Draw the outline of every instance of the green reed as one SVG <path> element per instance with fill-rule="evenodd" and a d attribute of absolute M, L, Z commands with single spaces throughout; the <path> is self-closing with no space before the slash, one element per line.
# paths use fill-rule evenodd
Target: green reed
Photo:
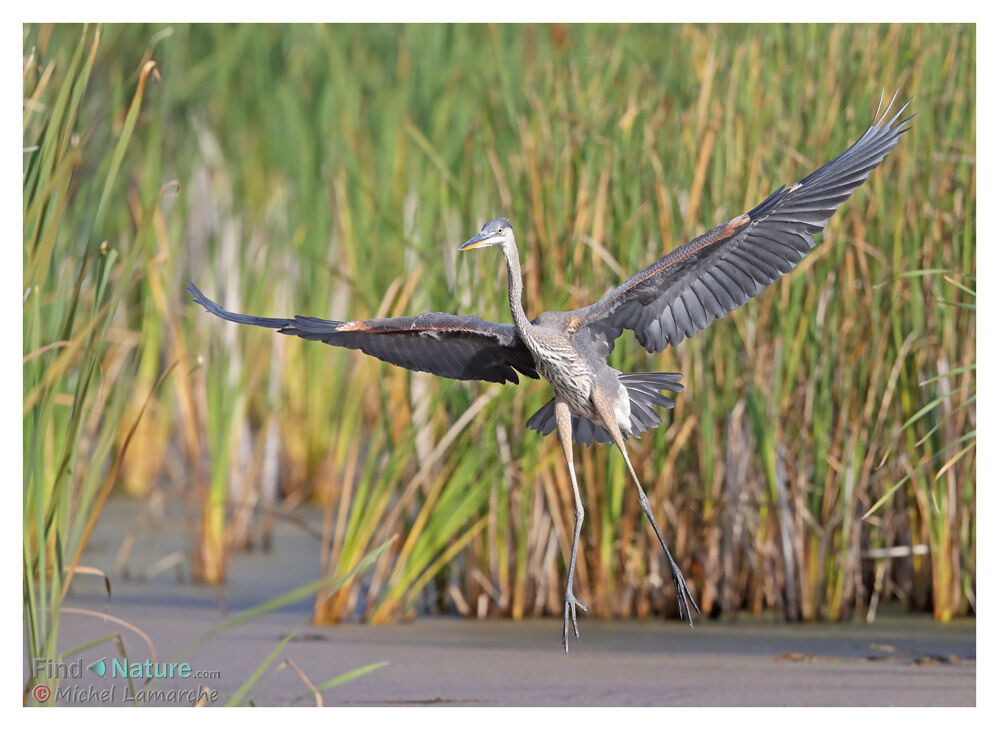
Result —
<path fill-rule="evenodd" d="M 68 34 L 65 48 L 50 48 L 50 32 L 43 30 L 24 59 L 24 123 L 25 157 L 23 176 L 24 249 L 23 564 L 24 618 L 29 667 L 35 657 L 56 657 L 60 609 L 74 576 L 85 568 L 79 562 L 97 518 L 115 482 L 142 411 L 157 383 L 140 395 L 142 404 L 129 420 L 126 410 L 131 391 L 117 384 L 133 380 L 135 342 L 112 336 L 113 322 L 127 293 L 133 288 L 140 257 L 150 236 L 151 221 L 170 185 L 149 196 L 133 196 L 130 209 L 119 174 L 137 124 L 147 84 L 155 74 L 155 63 L 142 58 L 108 125 L 80 129 L 79 118 L 86 103 L 101 38 L 99 29 L 87 28 Z M 80 191 L 79 178 L 85 165 L 90 182 Z M 105 147 L 108 153 L 95 159 L 90 154 L 95 147 Z"/>

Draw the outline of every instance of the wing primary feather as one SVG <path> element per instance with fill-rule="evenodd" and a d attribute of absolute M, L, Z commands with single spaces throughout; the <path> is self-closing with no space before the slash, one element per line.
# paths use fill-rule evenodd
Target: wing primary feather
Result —
<path fill-rule="evenodd" d="M 748 212 L 697 237 L 669 253 L 590 306 L 578 311 L 582 319 L 582 327 L 599 326 L 605 331 L 633 330 L 640 343 L 652 352 L 674 346 L 709 325 L 715 318 L 744 304 L 797 265 L 816 244 L 813 235 L 821 231 L 835 211 L 893 150 L 914 115 L 903 116 L 912 99 L 896 107 L 900 92 L 897 88 L 887 102 L 883 89 L 869 127 L 840 154 L 790 186 L 780 186 Z"/>
<path fill-rule="evenodd" d="M 517 372 L 533 378 L 539 377 L 533 358 L 514 326 L 493 323 L 474 316 L 463 316 L 440 313 L 427 313 L 410 317 L 344 322 L 301 316 L 290 318 L 265 318 L 230 312 L 206 297 L 192 282 L 187 288 L 194 300 L 212 314 L 228 321 L 274 329 L 283 334 L 324 342 L 330 345 L 359 350 L 388 363 L 409 369 L 461 380 L 482 380 L 501 383 L 519 381 Z"/>

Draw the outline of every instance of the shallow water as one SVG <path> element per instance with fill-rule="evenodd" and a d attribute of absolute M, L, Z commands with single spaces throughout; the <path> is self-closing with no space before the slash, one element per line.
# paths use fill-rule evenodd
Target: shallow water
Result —
<path fill-rule="evenodd" d="M 925 616 L 880 616 L 874 624 L 788 625 L 745 619 L 729 623 L 700 619 L 693 630 L 676 620 L 603 621 L 581 618 L 581 642 L 572 641 L 568 658 L 561 653 L 561 620 L 493 621 L 427 617 L 400 626 L 305 626 L 282 651 L 273 666 L 288 657 L 315 684 L 369 663 L 385 661 L 390 664 L 322 694 L 326 705 L 449 704 L 472 705 L 973 705 L 975 701 L 975 622 L 970 620 L 940 626 Z M 140 504 L 121 500 L 109 503 L 84 562 L 110 572 L 113 594 L 109 602 L 101 578 L 78 575 L 67 606 L 112 614 L 148 633 L 160 662 L 168 662 L 191 640 L 228 616 L 317 577 L 319 548 L 313 538 L 296 528 L 279 523 L 274 552 L 236 555 L 225 587 L 196 586 L 177 578 L 187 570 L 178 560 L 185 543 L 178 519 L 157 524 L 144 521 Z M 218 693 L 208 704 L 224 704 L 288 632 L 310 614 L 310 602 L 303 602 L 223 633 L 193 653 L 188 660 L 194 670 L 219 671 L 218 678 L 162 680 L 153 689 L 196 690 L 202 684 Z M 94 677 L 85 667 L 98 658 L 118 655 L 110 641 L 82 651 L 83 678 L 61 680 L 61 704 L 125 704 L 131 692 L 127 680 Z M 135 633 L 90 615 L 65 614 L 60 629 L 60 651 L 121 629 L 128 657 L 138 662 L 151 658 L 149 649 Z M 252 696 L 257 705 L 287 705 L 308 690 L 298 674 L 286 666 L 256 688 Z M 119 567 L 115 564 L 124 536 L 131 528 L 142 536 Z M 153 697 L 147 704 L 190 704 L 190 696 Z M 113 701 L 86 694 L 115 687 Z M 168 567 L 140 580 L 159 561 Z M 314 704 L 311 695 L 296 704 Z"/>

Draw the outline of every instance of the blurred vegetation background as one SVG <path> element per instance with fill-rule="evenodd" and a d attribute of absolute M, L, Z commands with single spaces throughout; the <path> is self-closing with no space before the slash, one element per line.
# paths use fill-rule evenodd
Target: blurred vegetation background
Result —
<path fill-rule="evenodd" d="M 323 509 L 323 573 L 344 578 L 373 547 L 396 535 L 371 572 L 316 605 L 316 620 L 392 621 L 422 611 L 514 617 L 559 613 L 571 532 L 572 496 L 557 442 L 525 430 L 524 420 L 550 396 L 546 384 L 470 384 L 413 374 L 346 351 L 222 323 L 191 304 L 183 289 L 188 277 L 229 309 L 274 317 L 302 313 L 339 320 L 449 310 L 508 322 L 505 273 L 497 256 L 458 254 L 455 247 L 494 215 L 512 219 L 523 254 L 528 314 L 583 305 L 683 241 L 743 211 L 842 151 L 866 129 L 883 87 L 913 97 L 918 115 L 897 149 L 831 221 L 815 251 L 791 275 L 690 342 L 652 358 L 633 342 L 615 348 L 611 364 L 622 370 L 682 370 L 686 387 L 662 428 L 633 445 L 633 461 L 701 606 L 711 615 L 777 610 L 788 619 L 873 618 L 881 601 L 896 601 L 946 620 L 975 608 L 975 26 L 907 26 L 24 26 L 24 590 L 30 634 L 39 654 L 54 637 L 59 605 L 108 494 L 186 501 L 191 517 L 192 565 L 201 581 L 223 581 L 232 551 L 268 544 L 272 515 L 306 502 Z M 609 448 L 580 448 L 576 456 L 587 513 L 575 593 L 601 617 L 675 613 L 669 572 L 626 478 L 623 460 Z"/>

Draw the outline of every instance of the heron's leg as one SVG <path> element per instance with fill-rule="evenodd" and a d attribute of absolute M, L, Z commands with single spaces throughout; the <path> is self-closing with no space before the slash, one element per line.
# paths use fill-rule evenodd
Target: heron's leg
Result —
<path fill-rule="evenodd" d="M 681 619 L 686 618 L 692 628 L 691 604 L 699 614 L 700 610 L 690 592 L 680 569 L 666 544 L 659 528 L 655 520 L 646 494 L 630 461 L 615 415 L 612 410 L 595 403 L 604 425 L 608 431 L 624 458 L 629 471 L 638 491 L 640 504 L 644 513 L 650 522 L 669 562 L 675 589 Z"/>
<path fill-rule="evenodd" d="M 559 438 L 568 467 L 575 502 L 574 533 L 568 570 L 568 574 L 564 598 L 563 650 L 568 654 L 568 625 L 570 616 L 576 639 L 580 640 L 576 619 L 576 607 L 588 612 L 589 608 L 575 598 L 572 587 L 578 546 L 584 515 L 584 511 L 577 483 L 573 461 L 571 416 L 567 403 L 559 397 L 555 402 L 555 415 Z"/>

